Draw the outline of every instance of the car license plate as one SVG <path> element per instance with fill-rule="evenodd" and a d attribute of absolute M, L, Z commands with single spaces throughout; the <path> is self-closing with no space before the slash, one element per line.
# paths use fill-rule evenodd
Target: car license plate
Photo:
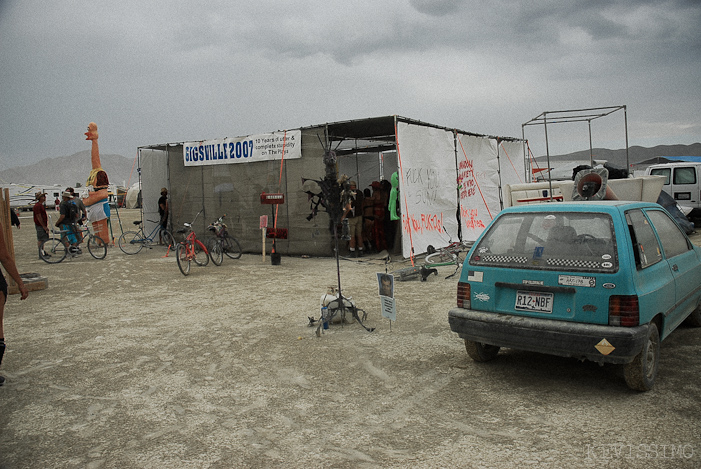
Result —
<path fill-rule="evenodd" d="M 528 291 L 517 291 L 516 297 L 515 308 L 516 310 L 541 312 L 546 313 L 552 313 L 552 308 L 554 297 L 553 293 L 547 293 Z"/>

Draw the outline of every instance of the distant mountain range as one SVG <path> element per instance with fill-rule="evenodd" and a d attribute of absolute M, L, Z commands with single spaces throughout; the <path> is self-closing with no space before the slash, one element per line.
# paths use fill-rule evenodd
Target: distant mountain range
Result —
<path fill-rule="evenodd" d="M 14 167 L 0 172 L 0 185 L 13 183 L 41 185 L 58 185 L 62 187 L 84 185 L 91 169 L 90 151 L 86 150 L 68 156 L 48 158 L 31 165 Z M 629 147 L 629 163 L 634 164 L 660 156 L 701 156 L 701 142 L 690 145 L 666 145 L 649 148 L 637 146 Z M 112 183 L 119 185 L 129 185 L 137 182 L 138 175 L 133 160 L 117 154 L 105 154 L 100 156 L 102 164 Z M 590 150 L 585 150 L 563 155 L 550 155 L 550 167 L 558 167 L 566 165 L 589 164 Z M 625 149 L 612 150 L 601 148 L 597 148 L 592 151 L 595 160 L 604 160 L 623 169 L 626 165 Z M 536 157 L 539 167 L 546 167 L 546 156 Z"/>
<path fill-rule="evenodd" d="M 628 158 L 630 164 L 635 164 L 661 156 L 701 156 L 701 143 L 697 143 L 690 145 L 662 145 L 649 148 L 637 146 L 631 146 L 628 150 Z M 595 148 L 591 150 L 594 160 L 604 160 L 613 165 L 622 168 L 626 168 L 626 153 L 625 149 L 612 150 L 601 148 Z M 590 158 L 590 150 L 585 150 L 563 155 L 550 156 L 550 163 L 551 167 L 555 167 L 571 163 L 582 164 L 589 164 Z M 541 167 L 546 167 L 547 158 L 543 156 L 535 158 Z"/>
<path fill-rule="evenodd" d="M 31 165 L 14 167 L 0 172 L 0 186 L 12 183 L 39 185 L 58 185 L 62 187 L 68 187 L 84 186 L 91 170 L 91 161 L 90 150 L 85 150 L 72 155 L 45 159 Z M 137 181 L 138 176 L 135 167 L 132 175 L 132 166 L 134 166 L 134 160 L 115 154 L 102 154 L 100 157 L 103 169 L 107 172 L 110 182 L 119 186 L 128 185 L 131 175 L 131 184 Z"/>

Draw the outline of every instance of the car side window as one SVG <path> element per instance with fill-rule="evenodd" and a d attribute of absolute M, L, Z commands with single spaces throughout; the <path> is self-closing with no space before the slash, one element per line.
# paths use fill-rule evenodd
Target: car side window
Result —
<path fill-rule="evenodd" d="M 696 184 L 696 177 L 695 168 L 691 167 L 680 167 L 674 169 L 674 184 Z"/>
<path fill-rule="evenodd" d="M 636 265 L 641 268 L 645 268 L 662 260 L 662 255 L 661 250 L 653 229 L 648 220 L 641 210 L 631 210 L 626 213 L 626 217 L 633 242 L 633 246 L 635 253 Z"/>
<path fill-rule="evenodd" d="M 665 176 L 665 180 L 664 185 L 669 185 L 670 183 L 671 170 L 668 168 L 656 168 L 651 170 L 651 175 Z"/>
<path fill-rule="evenodd" d="M 674 221 L 664 212 L 660 210 L 647 210 L 647 214 L 655 228 L 657 232 L 665 254 L 668 259 L 683 253 L 691 249 L 687 238 L 682 232 Z"/>

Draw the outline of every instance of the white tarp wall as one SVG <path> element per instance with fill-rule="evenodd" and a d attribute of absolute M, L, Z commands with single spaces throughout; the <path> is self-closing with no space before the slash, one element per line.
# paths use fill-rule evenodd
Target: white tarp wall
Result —
<path fill-rule="evenodd" d="M 524 176 L 524 157 L 522 141 L 502 141 L 498 143 L 495 138 L 467 135 L 457 133 L 458 155 L 458 183 L 460 190 L 460 210 L 463 241 L 474 241 L 503 207 L 503 198 L 502 189 L 505 185 L 523 182 Z"/>
<path fill-rule="evenodd" d="M 402 241 L 402 253 L 405 258 L 425 252 L 428 245 L 439 247 L 449 244 L 449 240 L 458 241 L 457 213 L 458 203 L 456 185 L 455 140 L 452 131 L 407 123 L 399 121 L 397 125 L 397 141 L 400 182 Z"/>
<path fill-rule="evenodd" d="M 149 235 L 158 224 L 159 220 L 158 207 L 158 200 L 160 197 L 160 190 L 164 187 L 168 188 L 168 174 L 167 151 L 151 150 L 140 149 L 138 155 L 138 166 L 140 173 L 140 178 L 142 202 L 143 224 L 145 234 Z M 134 229 L 133 227 L 124 227 L 124 231 Z"/>

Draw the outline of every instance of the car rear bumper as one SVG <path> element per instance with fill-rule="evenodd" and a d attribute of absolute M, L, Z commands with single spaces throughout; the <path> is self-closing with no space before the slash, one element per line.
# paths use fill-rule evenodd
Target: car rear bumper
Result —
<path fill-rule="evenodd" d="M 541 318 L 535 318 L 477 311 L 460 308 L 449 310 L 449 321 L 451 329 L 463 339 L 503 347 L 567 357 L 583 358 L 600 363 L 616 363 L 621 364 L 630 362 L 640 353 L 647 338 L 647 325 L 632 327 L 620 327 L 577 323 Z"/>

